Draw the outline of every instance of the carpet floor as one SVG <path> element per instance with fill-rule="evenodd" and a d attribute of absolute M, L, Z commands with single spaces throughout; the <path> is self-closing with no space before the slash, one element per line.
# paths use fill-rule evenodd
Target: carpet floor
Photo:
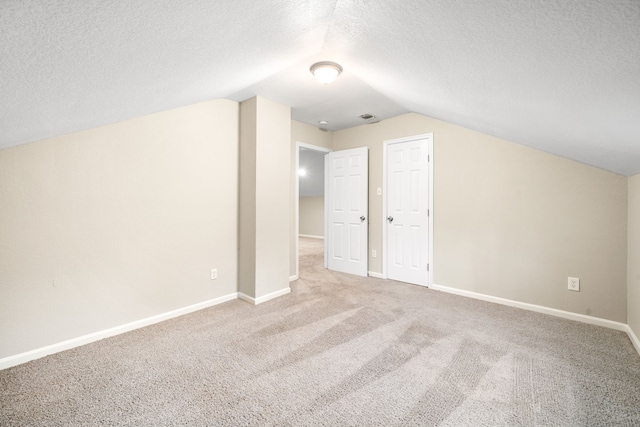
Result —
<path fill-rule="evenodd" d="M 233 301 L 131 332 L 0 371 L 0 426 L 86 426 L 90 425 L 177 426 L 269 425 L 274 426 L 414 426 L 571 426 L 640 425 L 640 357 L 622 332 L 434 291 L 427 288 L 373 278 L 361 278 L 325 270 L 322 266 L 321 240 L 301 239 L 300 279 L 292 284 L 292 293 L 255 307 L 242 301 Z"/>

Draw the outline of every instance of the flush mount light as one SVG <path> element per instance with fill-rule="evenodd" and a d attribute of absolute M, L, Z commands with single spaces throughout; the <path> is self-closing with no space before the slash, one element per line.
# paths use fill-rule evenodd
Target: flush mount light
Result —
<path fill-rule="evenodd" d="M 324 84 L 328 84 L 333 82 L 344 69 L 338 64 L 333 62 L 328 61 L 324 61 L 313 64 L 310 68 L 311 72 L 320 83 Z"/>
<path fill-rule="evenodd" d="M 326 120 L 320 120 L 319 123 L 320 125 L 324 126 L 328 125 L 328 121 Z"/>

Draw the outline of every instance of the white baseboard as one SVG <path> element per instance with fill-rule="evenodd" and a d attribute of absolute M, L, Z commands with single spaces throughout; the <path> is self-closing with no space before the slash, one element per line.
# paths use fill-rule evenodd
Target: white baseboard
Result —
<path fill-rule="evenodd" d="M 299 237 L 311 238 L 318 239 L 323 239 L 324 241 L 324 236 L 311 235 L 303 234 L 299 234 Z"/>
<path fill-rule="evenodd" d="M 297 274 L 289 277 L 289 282 L 291 282 L 299 279 L 299 275 Z"/>
<path fill-rule="evenodd" d="M 0 370 L 8 368 L 50 355 L 56 353 L 74 348 L 100 340 L 154 324 L 210 307 L 229 301 L 234 300 L 238 298 L 238 293 L 234 293 L 154 316 L 132 322 L 119 326 L 85 335 L 58 343 L 11 356 L 0 359 Z"/>
<path fill-rule="evenodd" d="M 627 325 L 627 329 L 626 331 L 629 337 L 637 352 L 640 354 L 640 341 L 634 332 L 629 325 Z"/>
<path fill-rule="evenodd" d="M 368 272 L 368 276 L 372 277 L 377 278 L 383 279 L 384 278 L 382 274 L 380 273 L 369 271 Z"/>
<path fill-rule="evenodd" d="M 290 286 L 285 288 L 257 298 L 254 298 L 243 293 L 238 293 L 238 298 L 254 305 L 257 305 L 278 297 L 285 295 L 291 292 Z"/>
<path fill-rule="evenodd" d="M 532 311 L 581 322 L 595 325 L 626 332 L 628 331 L 628 325 L 623 323 L 586 315 L 566 311 L 507 299 L 449 287 L 434 284 L 430 286 L 431 289 L 458 295 L 522 309 Z"/>
<path fill-rule="evenodd" d="M 292 288 L 288 287 L 255 299 L 242 293 L 234 293 L 165 313 L 129 323 L 116 327 L 93 333 L 15 355 L 0 359 L 0 370 L 5 369 L 53 354 L 134 330 L 236 299 L 240 299 L 256 305 L 287 294 L 291 292 Z M 640 341 L 629 325 L 609 320 L 516 301 L 434 284 L 430 286 L 431 289 L 532 311 L 605 327 L 626 332 L 638 353 L 640 354 Z M 369 272 L 369 276 L 382 278 L 381 273 Z"/>

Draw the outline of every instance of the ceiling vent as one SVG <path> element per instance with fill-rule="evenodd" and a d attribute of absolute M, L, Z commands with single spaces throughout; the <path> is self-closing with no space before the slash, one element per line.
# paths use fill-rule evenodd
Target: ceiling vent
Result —
<path fill-rule="evenodd" d="M 371 114 L 367 113 L 358 116 L 364 120 L 369 120 L 375 118 L 375 116 Z"/>

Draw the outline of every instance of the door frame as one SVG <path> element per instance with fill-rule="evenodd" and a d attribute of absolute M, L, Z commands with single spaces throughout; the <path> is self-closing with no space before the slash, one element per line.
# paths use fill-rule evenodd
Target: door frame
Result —
<path fill-rule="evenodd" d="M 429 214 L 428 219 L 428 231 L 429 235 L 428 242 L 428 272 L 427 287 L 433 285 L 434 269 L 434 261 L 433 245 L 434 237 L 433 233 L 434 215 L 434 194 L 433 190 L 434 184 L 434 167 L 433 144 L 433 133 L 427 133 L 418 135 L 388 140 L 383 140 L 383 180 L 382 203 L 382 277 L 387 280 L 387 229 L 388 225 L 387 216 L 387 149 L 389 145 L 418 140 L 427 139 L 429 161 L 428 170 L 429 177 L 428 192 L 429 190 L 428 205 Z"/>
<path fill-rule="evenodd" d="M 299 278 L 299 200 L 300 196 L 299 191 L 299 177 L 298 172 L 300 155 L 299 157 L 300 148 L 304 148 L 315 151 L 327 153 L 334 151 L 328 148 L 296 141 L 295 162 L 295 222 L 295 276 L 291 279 L 295 280 Z M 324 251 L 325 252 L 324 261 L 325 269 L 327 265 L 326 255 L 327 251 L 326 234 L 326 206 L 324 207 L 325 223 L 325 228 Z M 326 161 L 324 170 L 325 170 L 324 184 L 325 192 L 327 187 L 326 168 Z"/>

